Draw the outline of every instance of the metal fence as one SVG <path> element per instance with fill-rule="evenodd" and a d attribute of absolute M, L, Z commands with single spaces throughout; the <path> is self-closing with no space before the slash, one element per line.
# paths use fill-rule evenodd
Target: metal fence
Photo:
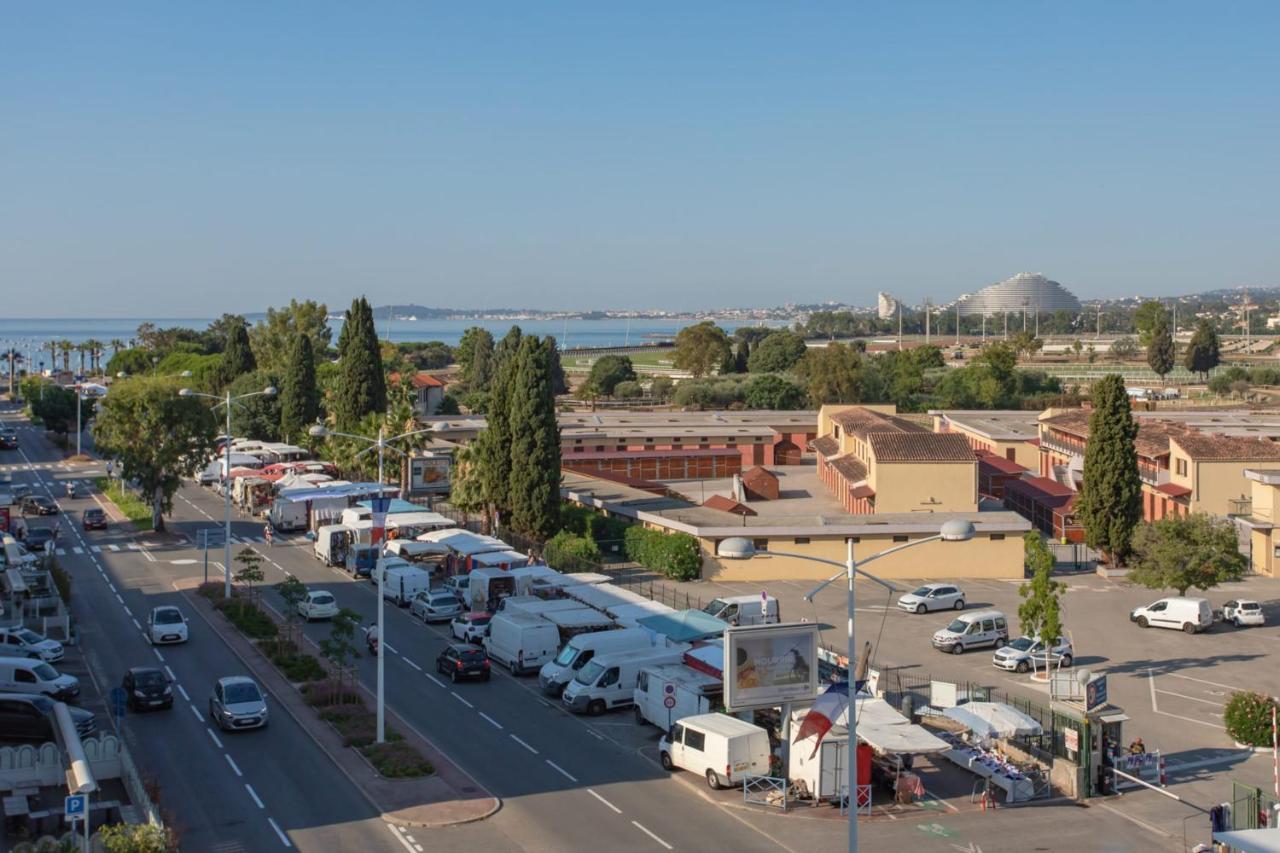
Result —
<path fill-rule="evenodd" d="M 1054 557 L 1056 568 L 1078 571 L 1092 570 L 1097 564 L 1099 555 L 1093 549 L 1082 543 L 1061 543 L 1049 542 L 1048 545 Z"/>
<path fill-rule="evenodd" d="M 788 804 L 788 784 L 787 779 L 767 776 L 746 776 L 743 781 L 744 803 L 763 805 L 780 809 L 786 811 Z"/>
<path fill-rule="evenodd" d="M 1258 787 L 1245 785 L 1233 780 L 1230 818 L 1232 830 L 1243 830 L 1276 827 L 1280 820 L 1280 800 Z"/>

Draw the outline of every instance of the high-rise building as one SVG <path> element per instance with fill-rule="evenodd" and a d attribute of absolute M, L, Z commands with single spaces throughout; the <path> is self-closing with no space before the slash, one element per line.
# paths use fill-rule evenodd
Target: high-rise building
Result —
<path fill-rule="evenodd" d="M 893 318 L 897 313 L 899 304 L 897 299 L 888 293 L 883 292 L 879 292 L 877 300 L 878 319 L 885 320 Z"/>

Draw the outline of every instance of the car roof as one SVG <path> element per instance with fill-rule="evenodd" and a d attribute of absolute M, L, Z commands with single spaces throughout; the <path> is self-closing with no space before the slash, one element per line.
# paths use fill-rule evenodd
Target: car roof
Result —
<path fill-rule="evenodd" d="M 151 666 L 147 666 L 139 666 L 131 667 L 128 671 L 129 674 L 136 676 L 153 673 L 158 674 L 163 674 L 159 668 Z"/>
<path fill-rule="evenodd" d="M 154 607 L 152 612 L 157 612 L 165 610 L 180 610 L 176 605 L 159 605 Z"/>
<path fill-rule="evenodd" d="M 483 654 L 483 650 L 473 645 L 454 642 L 447 645 L 459 653 L 468 652 L 478 652 Z"/>
<path fill-rule="evenodd" d="M 218 683 L 225 687 L 240 684 L 251 684 L 257 687 L 256 681 L 248 676 L 229 676 L 218 679 Z"/>

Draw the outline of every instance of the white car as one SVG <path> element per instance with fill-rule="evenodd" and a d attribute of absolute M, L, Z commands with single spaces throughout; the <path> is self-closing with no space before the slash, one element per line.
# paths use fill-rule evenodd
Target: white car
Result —
<path fill-rule="evenodd" d="M 331 619 L 339 613 L 339 608 L 334 597 L 330 592 L 323 590 L 310 590 L 303 600 L 299 601 L 296 607 L 298 614 L 305 620 L 309 622 L 315 619 Z"/>
<path fill-rule="evenodd" d="M 941 583 L 928 583 L 909 593 L 905 594 L 898 599 L 897 606 L 909 612 L 916 613 L 950 609 L 961 610 L 965 608 L 965 596 L 963 591 L 953 584 Z"/>
<path fill-rule="evenodd" d="M 22 627 L 0 629 L 0 656 L 37 657 L 47 662 L 59 662 L 64 656 L 64 649 L 60 642 L 45 637 L 29 629 Z"/>
<path fill-rule="evenodd" d="M 488 631 L 491 615 L 487 613 L 460 613 L 451 621 L 451 633 L 454 638 L 469 643 L 481 644 Z"/>
<path fill-rule="evenodd" d="M 470 578 L 469 574 L 453 575 L 444 581 L 443 588 L 455 596 L 459 602 L 465 602 L 468 598 L 470 587 Z"/>
<path fill-rule="evenodd" d="M 1249 625 L 1265 625 L 1264 613 L 1259 602 L 1252 600 L 1230 600 L 1222 606 L 1223 620 L 1234 623 L 1238 627 Z"/>
<path fill-rule="evenodd" d="M 161 606 L 153 609 L 148 616 L 146 627 L 147 638 L 154 644 L 179 643 L 188 641 L 189 637 L 187 619 L 176 606 Z"/>
<path fill-rule="evenodd" d="M 412 614 L 426 622 L 443 621 L 449 621 L 462 612 L 462 608 L 457 598 L 450 592 L 441 589 L 419 592 L 411 601 L 410 610 Z"/>
<path fill-rule="evenodd" d="M 1020 637 L 997 649 L 993 656 L 992 665 L 1005 670 L 1026 673 L 1034 666 L 1043 669 L 1045 664 L 1045 648 L 1040 638 Z M 1071 643 L 1060 637 L 1049 651 L 1049 666 L 1054 667 L 1071 667 L 1073 659 L 1073 648 Z"/>

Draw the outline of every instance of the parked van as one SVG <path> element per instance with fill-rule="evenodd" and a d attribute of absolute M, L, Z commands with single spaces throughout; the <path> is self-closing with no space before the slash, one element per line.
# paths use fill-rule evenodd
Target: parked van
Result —
<path fill-rule="evenodd" d="M 353 543 L 346 549 L 345 570 L 354 577 L 371 577 L 374 570 L 379 560 L 379 549 L 374 545 L 359 543 Z"/>
<path fill-rule="evenodd" d="M 399 557 L 414 563 L 423 564 L 425 569 L 436 565 L 448 553 L 448 549 L 435 543 L 396 538 L 385 542 L 382 548 L 384 554 Z"/>
<path fill-rule="evenodd" d="M 430 589 L 430 573 L 407 563 L 386 568 L 383 578 L 382 592 L 383 598 L 391 600 L 401 607 L 407 606 L 414 597 Z"/>
<path fill-rule="evenodd" d="M 59 701 L 65 701 L 79 695 L 81 687 L 78 679 L 71 675 L 61 674 L 49 664 L 37 658 L 2 657 L 0 661 L 0 692 L 37 693 L 49 696 Z"/>
<path fill-rule="evenodd" d="M 344 566 L 346 561 L 346 551 L 354 537 L 352 529 L 348 526 L 339 524 L 321 526 L 317 529 L 313 550 L 314 556 L 328 566 Z"/>
<path fill-rule="evenodd" d="M 570 639 L 562 646 L 554 659 L 544 664 L 539 673 L 539 684 L 544 693 L 558 697 L 565 687 L 582 667 L 596 656 L 615 652 L 647 649 L 653 647 L 650 633 L 640 628 L 622 628 L 624 629 L 577 635 Z"/>
<path fill-rule="evenodd" d="M 1130 621 L 1135 622 L 1141 627 L 1159 627 L 1176 629 L 1192 634 L 1206 630 L 1213 625 L 1212 609 L 1207 599 L 1192 597 L 1168 597 L 1156 601 L 1148 605 L 1134 609 L 1130 614 Z"/>
<path fill-rule="evenodd" d="M 1000 610 L 985 610 L 958 615 L 947 627 L 936 632 L 931 639 L 934 648 L 955 654 L 961 654 L 969 649 L 985 646 L 999 647 L 1008 643 L 1009 631 L 1007 619 Z"/>
<path fill-rule="evenodd" d="M 606 615 L 589 608 L 582 607 L 572 610 L 556 610 L 542 614 L 544 618 L 556 625 L 563 643 L 578 635 L 608 631 L 615 627 L 614 621 Z"/>
<path fill-rule="evenodd" d="M 765 729 L 742 720 L 722 714 L 704 714 L 685 718 L 674 724 L 670 733 L 659 742 L 660 762 L 668 771 L 678 768 L 703 775 L 711 789 L 740 785 L 744 777 L 769 774 L 771 753 L 768 735 Z"/>
<path fill-rule="evenodd" d="M 640 671 L 634 693 L 634 707 L 636 722 L 640 724 L 649 723 L 669 733 L 672 724 L 687 717 L 709 713 L 716 707 L 722 706 L 723 680 L 694 669 L 682 663 L 645 667 Z M 674 703 L 667 708 L 668 698 Z"/>
<path fill-rule="evenodd" d="M 751 595 L 740 595 L 716 598 L 703 608 L 703 612 L 721 619 L 733 626 L 763 624 L 775 624 L 780 622 L 780 612 L 778 600 L 770 595 L 764 598 Z"/>
<path fill-rule="evenodd" d="M 490 658 L 508 668 L 512 673 L 517 675 L 536 670 L 554 657 L 561 642 L 558 627 L 543 617 L 517 612 L 496 614 L 489 622 L 489 635 L 484 639 L 484 647 Z"/>
<path fill-rule="evenodd" d="M 492 567 L 474 567 L 469 574 L 469 587 L 466 601 L 471 611 L 496 610 L 500 599 L 517 594 L 516 584 L 517 580 L 510 571 Z"/>
<path fill-rule="evenodd" d="M 647 666 L 679 662 L 688 645 L 678 647 L 648 648 L 600 654 L 580 669 L 562 693 L 562 703 L 574 713 L 602 714 L 607 710 L 626 707 L 634 703 L 634 693 L 640 670 Z"/>

